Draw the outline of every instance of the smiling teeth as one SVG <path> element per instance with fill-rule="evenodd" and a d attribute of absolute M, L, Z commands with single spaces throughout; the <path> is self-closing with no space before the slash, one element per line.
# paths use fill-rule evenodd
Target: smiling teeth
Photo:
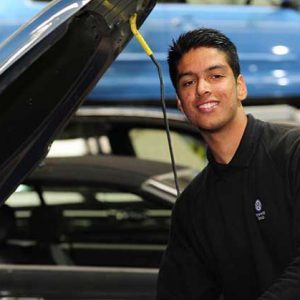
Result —
<path fill-rule="evenodd" d="M 207 102 L 209 103 L 205 103 L 198 106 L 198 108 L 205 109 L 210 109 L 216 106 L 217 104 L 214 102 Z"/>

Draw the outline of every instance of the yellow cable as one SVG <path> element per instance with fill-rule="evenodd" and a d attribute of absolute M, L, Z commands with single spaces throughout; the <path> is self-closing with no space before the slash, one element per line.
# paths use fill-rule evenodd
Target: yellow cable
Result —
<path fill-rule="evenodd" d="M 154 55 L 152 51 L 146 42 L 143 37 L 138 30 L 136 26 L 136 24 L 137 14 L 134 14 L 134 15 L 130 17 L 130 24 L 131 30 L 134 35 L 139 43 L 142 47 L 148 56 Z"/>
<path fill-rule="evenodd" d="M 166 107 L 164 97 L 164 86 L 161 68 L 159 64 L 155 58 L 152 51 L 142 36 L 137 29 L 136 24 L 137 14 L 134 14 L 134 15 L 130 17 L 130 23 L 131 31 L 146 53 L 151 59 L 156 66 L 158 71 L 160 81 L 161 95 L 161 101 L 164 118 L 165 123 L 168 142 L 171 159 L 171 162 L 174 175 L 174 180 L 177 192 L 177 196 L 181 195 L 180 194 L 180 191 L 177 174 L 175 160 L 172 146 L 169 125 L 166 111 Z"/>

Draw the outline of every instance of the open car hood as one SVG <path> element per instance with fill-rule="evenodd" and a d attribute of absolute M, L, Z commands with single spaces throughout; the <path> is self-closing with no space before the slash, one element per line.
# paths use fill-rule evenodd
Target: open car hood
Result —
<path fill-rule="evenodd" d="M 27 23 L 0 46 L 0 95 L 1 99 L 0 118 L 0 128 L 2 143 L 0 154 L 0 202 L 4 201 L 24 178 L 46 155 L 50 144 L 57 134 L 67 122 L 86 96 L 129 41 L 132 36 L 129 25 L 129 17 L 137 13 L 137 28 L 141 25 L 154 6 L 156 0 L 57 0 L 52 2 L 40 13 Z"/>

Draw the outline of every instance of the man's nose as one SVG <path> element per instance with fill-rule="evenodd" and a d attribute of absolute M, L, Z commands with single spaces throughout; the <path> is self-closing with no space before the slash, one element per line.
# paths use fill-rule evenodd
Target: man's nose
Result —
<path fill-rule="evenodd" d="M 199 79 L 197 83 L 197 95 L 201 96 L 206 94 L 210 92 L 210 86 L 209 82 L 206 79 L 202 78 L 204 79 Z"/>

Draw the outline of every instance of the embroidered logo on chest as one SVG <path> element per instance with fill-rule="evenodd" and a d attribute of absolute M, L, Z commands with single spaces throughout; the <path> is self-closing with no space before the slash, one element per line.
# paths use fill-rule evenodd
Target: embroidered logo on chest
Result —
<path fill-rule="evenodd" d="M 255 202 L 255 212 L 256 212 L 255 214 L 258 221 L 264 220 L 266 217 L 266 213 L 264 209 L 263 211 L 263 206 L 261 201 L 258 198 Z"/>

